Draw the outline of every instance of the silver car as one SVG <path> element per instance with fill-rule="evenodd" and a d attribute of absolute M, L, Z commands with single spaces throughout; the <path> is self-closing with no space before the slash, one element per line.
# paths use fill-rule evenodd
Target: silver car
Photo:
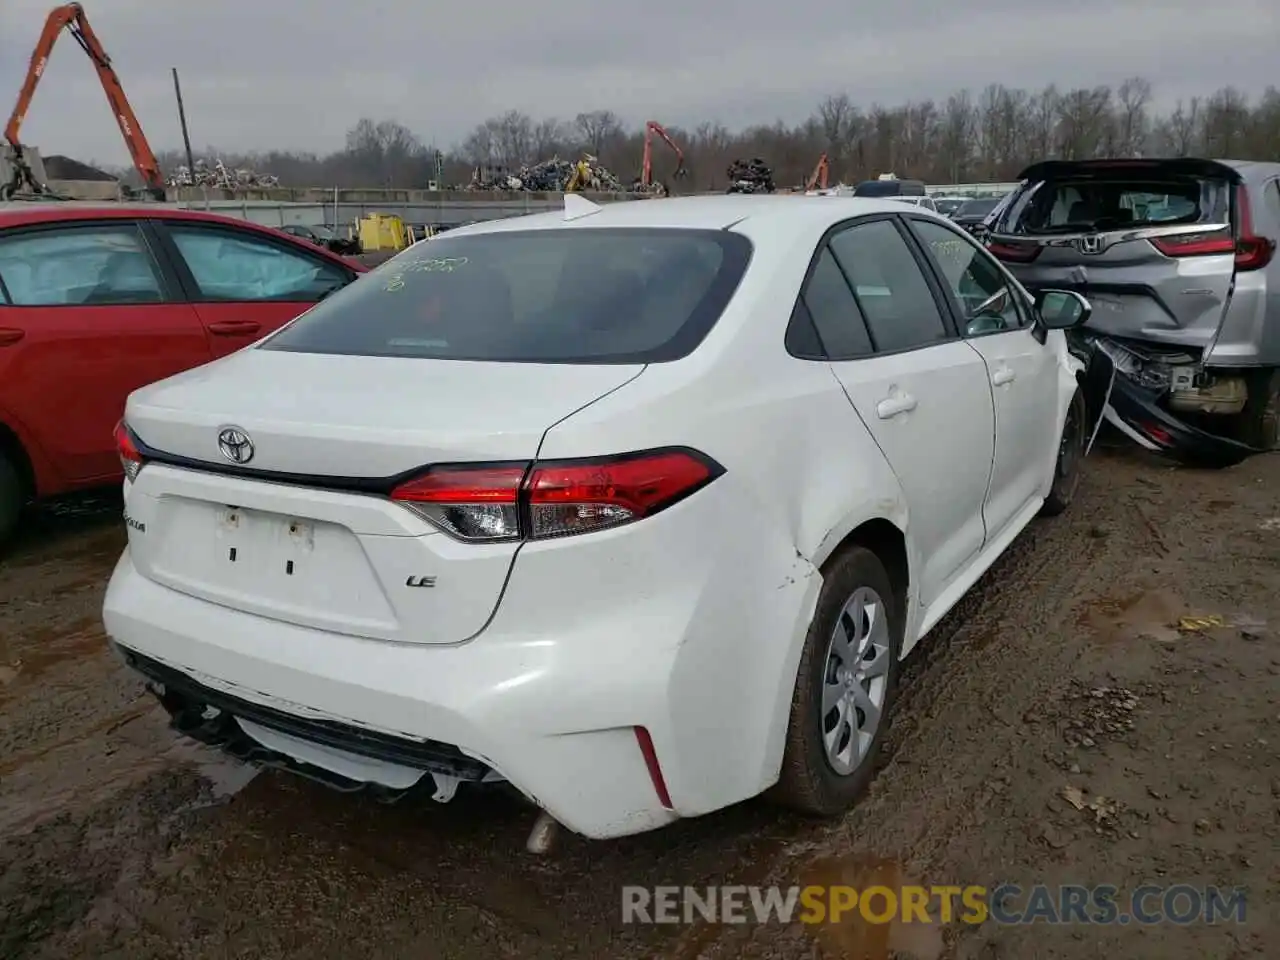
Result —
<path fill-rule="evenodd" d="M 1181 158 L 1043 162 L 1022 171 L 1020 186 L 986 223 L 988 248 L 1030 289 L 1073 289 L 1087 296 L 1094 308 L 1086 333 L 1115 359 L 1118 375 L 1107 418 L 1140 444 L 1197 464 L 1217 466 L 1233 464 L 1258 451 L 1280 449 L 1280 262 L 1274 256 L 1280 229 L 1280 163 Z"/>

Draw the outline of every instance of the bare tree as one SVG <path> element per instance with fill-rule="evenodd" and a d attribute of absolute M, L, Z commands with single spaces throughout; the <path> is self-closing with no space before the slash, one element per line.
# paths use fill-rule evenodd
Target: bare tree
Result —
<path fill-rule="evenodd" d="M 818 106 L 817 115 L 826 141 L 825 149 L 830 159 L 838 162 L 843 160 L 852 141 L 858 112 L 847 94 L 842 93 L 825 98 Z"/>
<path fill-rule="evenodd" d="M 595 156 L 603 156 L 607 145 L 621 138 L 623 131 L 622 125 L 616 114 L 610 110 L 597 110 L 577 114 L 574 122 L 579 136 L 584 147 Z"/>
<path fill-rule="evenodd" d="M 1233 87 L 1227 87 L 1212 95 L 1206 103 L 1202 115 L 1202 141 L 1205 151 L 1213 156 L 1235 157 L 1249 135 L 1250 114 L 1247 100 L 1242 92 Z"/>
<path fill-rule="evenodd" d="M 943 101 L 859 106 L 848 94 L 836 93 L 816 104 L 812 115 L 796 124 L 778 122 L 732 131 L 718 123 L 704 122 L 689 130 L 668 129 L 684 153 L 691 178 L 680 186 L 689 190 L 723 189 L 727 164 L 736 158 L 761 157 L 774 168 L 775 183 L 803 185 L 821 152 L 829 153 L 833 179 L 854 182 L 888 171 L 937 183 L 1010 179 L 1032 162 L 1053 158 L 1078 159 L 1110 155 L 1215 155 L 1272 160 L 1280 155 L 1280 91 L 1272 87 L 1254 99 L 1232 87 L 1181 102 L 1162 116 L 1153 109 L 1154 91 L 1147 80 L 1133 76 L 1113 89 L 1103 86 L 1060 91 L 1053 84 L 1035 93 L 994 83 L 976 95 L 958 90 Z M 569 159 L 584 150 L 602 159 L 625 183 L 638 171 L 644 138 L 638 124 L 630 132 L 615 112 L 600 109 L 577 114 L 569 124 L 512 111 L 484 120 L 443 157 L 445 183 L 466 184 L 474 167 L 504 167 L 514 174 L 524 165 L 557 155 Z M 363 118 L 350 129 L 342 148 L 326 156 L 269 149 L 247 153 L 208 149 L 203 155 L 209 163 L 219 158 L 231 169 L 248 168 L 277 175 L 288 186 L 421 186 L 435 177 L 435 147 L 426 147 L 410 129 L 395 120 Z M 659 178 L 672 167 L 673 159 L 660 146 L 655 158 Z M 162 169 L 171 170 L 185 161 L 179 152 L 161 152 Z M 136 172 L 124 171 L 125 180 L 136 182 Z"/>
<path fill-rule="evenodd" d="M 1117 151 L 1125 156 L 1138 156 L 1144 151 L 1149 134 L 1147 108 L 1152 96 L 1152 86 L 1145 78 L 1131 77 L 1122 82 L 1117 91 L 1116 98 L 1119 104 L 1117 123 Z"/>
<path fill-rule="evenodd" d="M 1111 121 L 1111 91 L 1109 87 L 1101 86 L 1090 89 L 1080 88 L 1068 91 L 1059 102 L 1058 152 L 1063 159 L 1076 160 L 1089 159 L 1099 156 L 1107 136 Z"/>

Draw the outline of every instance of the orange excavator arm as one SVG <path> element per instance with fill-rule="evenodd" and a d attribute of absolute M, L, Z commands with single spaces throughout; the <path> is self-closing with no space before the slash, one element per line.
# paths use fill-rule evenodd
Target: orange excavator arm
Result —
<path fill-rule="evenodd" d="M 683 152 L 660 123 L 651 120 L 646 122 L 644 140 L 641 183 L 646 187 L 652 185 L 652 139 L 655 134 L 676 154 L 677 164 L 673 177 L 678 178 L 688 176 L 685 168 Z"/>
<path fill-rule="evenodd" d="M 819 158 L 812 173 L 805 186 L 806 192 L 816 189 L 827 189 L 829 176 L 829 159 L 827 153 L 822 153 Z"/>
<path fill-rule="evenodd" d="M 15 155 L 15 165 L 22 166 L 20 136 L 21 127 L 59 35 L 65 29 L 73 36 L 92 61 L 135 166 L 151 193 L 163 197 L 165 183 L 156 159 L 127 98 L 111 61 L 89 23 L 81 3 L 71 3 L 56 7 L 50 12 L 33 53 L 28 71 L 15 107 L 4 130 L 4 135 Z"/>

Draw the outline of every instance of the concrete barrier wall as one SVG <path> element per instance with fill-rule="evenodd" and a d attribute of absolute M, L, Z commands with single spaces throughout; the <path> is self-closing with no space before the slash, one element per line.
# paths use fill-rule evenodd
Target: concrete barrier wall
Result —
<path fill-rule="evenodd" d="M 265 198 L 256 195 L 269 191 L 251 191 L 244 197 L 227 196 L 227 191 L 202 191 L 184 188 L 170 191 L 170 202 L 181 208 L 207 210 L 275 227 L 293 224 L 346 225 L 366 215 L 376 213 L 399 216 L 408 224 L 437 226 L 503 218 L 557 210 L 563 207 L 563 194 L 526 192 L 516 193 L 450 191 L 327 191 L 306 190 L 269 192 L 288 192 L 293 199 Z M 594 202 L 603 203 L 642 199 L 635 194 L 581 194 Z"/>

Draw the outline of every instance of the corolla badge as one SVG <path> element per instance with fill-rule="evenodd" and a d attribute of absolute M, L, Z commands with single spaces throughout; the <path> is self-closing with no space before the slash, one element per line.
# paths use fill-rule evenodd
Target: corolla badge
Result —
<path fill-rule="evenodd" d="M 218 435 L 218 449 L 227 460 L 237 464 L 246 464 L 254 457 L 254 446 L 248 435 L 237 427 L 228 427 L 221 430 Z"/>

